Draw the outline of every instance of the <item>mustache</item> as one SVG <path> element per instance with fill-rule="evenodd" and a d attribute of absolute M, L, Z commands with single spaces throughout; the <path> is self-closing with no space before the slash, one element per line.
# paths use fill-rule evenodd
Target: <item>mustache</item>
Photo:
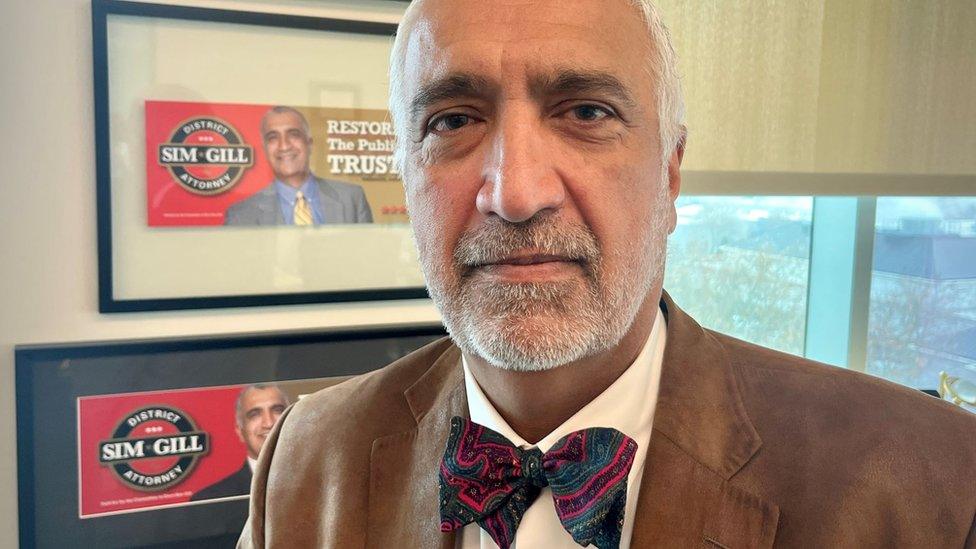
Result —
<path fill-rule="evenodd" d="M 467 276 L 478 267 L 503 261 L 520 252 L 529 250 L 534 254 L 559 257 L 579 263 L 589 272 L 600 263 L 601 253 L 595 234 L 583 224 L 559 222 L 555 214 L 534 217 L 519 223 L 508 222 L 498 217 L 493 217 L 477 228 L 462 233 L 455 248 L 454 255 L 455 264 L 460 268 L 462 277 Z"/>

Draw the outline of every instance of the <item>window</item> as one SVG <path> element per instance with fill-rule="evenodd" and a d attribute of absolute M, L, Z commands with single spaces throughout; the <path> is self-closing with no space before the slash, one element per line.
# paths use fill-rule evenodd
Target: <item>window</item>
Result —
<path fill-rule="evenodd" d="M 670 240 L 665 286 L 680 306 L 701 322 L 712 329 L 782 351 L 803 355 L 804 347 L 812 210 L 812 199 L 808 197 L 719 197 L 691 196 L 678 199 L 678 227 Z"/>
<path fill-rule="evenodd" d="M 914 387 L 937 387 L 941 371 L 962 379 L 976 381 L 976 198 L 879 198 L 877 202 L 867 349 L 866 371 Z"/>
<path fill-rule="evenodd" d="M 677 201 L 678 227 L 670 239 L 665 285 L 678 304 L 706 327 L 768 347 L 876 375 L 917 389 L 937 389 L 944 375 L 956 379 L 968 402 L 976 385 L 976 197 L 787 197 L 765 196 L 683 196 Z"/>

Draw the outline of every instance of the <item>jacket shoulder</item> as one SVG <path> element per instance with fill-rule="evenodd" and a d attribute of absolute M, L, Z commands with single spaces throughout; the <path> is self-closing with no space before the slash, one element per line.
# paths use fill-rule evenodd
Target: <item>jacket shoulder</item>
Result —
<path fill-rule="evenodd" d="M 252 489 L 250 518 L 238 546 L 341 547 L 358 547 L 364 545 L 370 481 L 370 465 L 373 442 L 380 437 L 417 428 L 403 392 L 418 382 L 437 360 L 452 348 L 450 341 L 445 338 L 428 345 L 377 371 L 356 377 L 303 398 L 286 410 L 269 436 L 262 450 Z"/>
<path fill-rule="evenodd" d="M 976 416 L 930 395 L 870 375 L 823 364 L 753 345 L 730 337 L 710 332 L 722 345 L 734 371 L 744 407 L 763 444 L 736 480 L 779 503 L 783 516 L 835 515 L 837 532 L 861 528 L 849 520 L 858 513 L 870 522 L 889 524 L 890 539 L 911 539 L 938 523 L 949 536 L 972 527 L 976 493 L 963 487 L 971 486 L 976 465 Z M 786 522 L 782 533 L 798 532 L 799 524 Z"/>
<path fill-rule="evenodd" d="M 781 418 L 791 417 L 791 421 L 806 421 L 792 416 L 815 412 L 822 422 L 834 422 L 834 427 L 872 425 L 887 436 L 909 435 L 917 441 L 913 446 L 940 443 L 951 443 L 976 455 L 976 416 L 946 402 L 914 389 L 868 374 L 825 364 L 766 348 L 713 332 L 708 332 L 724 346 L 742 387 L 745 404 L 757 412 L 749 414 L 762 425 L 765 415 L 758 411 L 777 406 Z M 932 429 L 932 425 L 939 425 L 940 429 Z"/>
<path fill-rule="evenodd" d="M 301 436 L 324 432 L 328 432 L 331 438 L 337 439 L 348 436 L 368 442 L 385 435 L 415 427 L 414 419 L 403 393 L 415 383 L 439 357 L 452 347 L 450 339 L 445 337 L 429 344 L 376 371 L 354 377 L 334 386 L 324 389 L 305 397 L 295 404 L 288 418 L 288 431 L 291 436 Z"/>
<path fill-rule="evenodd" d="M 263 208 L 274 206 L 277 198 L 272 185 L 268 185 L 257 192 L 247 197 L 232 204 L 227 208 L 225 213 L 228 224 L 232 224 L 236 221 L 253 218 L 257 218 L 258 214 Z"/>
<path fill-rule="evenodd" d="M 365 195 L 365 192 L 361 186 L 353 183 L 349 183 L 341 181 L 321 178 L 316 176 L 316 180 L 321 190 L 324 189 L 329 189 L 343 196 L 352 196 Z"/>

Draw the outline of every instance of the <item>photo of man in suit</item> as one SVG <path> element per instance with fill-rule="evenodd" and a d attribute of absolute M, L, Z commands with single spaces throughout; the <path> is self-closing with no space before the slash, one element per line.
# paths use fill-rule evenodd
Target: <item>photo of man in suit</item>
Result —
<path fill-rule="evenodd" d="M 371 223 L 374 219 L 362 187 L 354 184 L 324 179 L 313 174 L 310 169 L 310 159 L 313 143 L 308 122 L 302 113 L 292 107 L 274 106 L 263 116 L 261 124 L 263 147 L 275 177 L 273 182 L 253 195 L 230 206 L 225 213 L 225 225 L 292 225 L 311 226 L 329 224 Z"/>
<path fill-rule="evenodd" d="M 974 547 L 976 540 L 976 416 L 918 391 L 851 370 L 768 349 L 702 327 L 663 290 L 668 237 L 676 229 L 687 133 L 679 70 L 669 33 L 651 0 L 414 0 L 406 9 L 391 53 L 390 104 L 398 140 L 398 156 L 422 272 L 449 335 L 381 369 L 307 396 L 286 411 L 268 439 L 255 473 L 249 517 L 239 547 L 395 547 L 457 549 L 686 548 Z"/>
<path fill-rule="evenodd" d="M 247 453 L 245 461 L 236 472 L 194 493 L 190 501 L 199 501 L 225 497 L 245 495 L 249 492 L 253 472 L 261 449 L 268 435 L 283 412 L 290 403 L 287 397 L 276 384 L 253 384 L 242 389 L 235 403 L 235 430 L 241 442 L 245 445 Z"/>

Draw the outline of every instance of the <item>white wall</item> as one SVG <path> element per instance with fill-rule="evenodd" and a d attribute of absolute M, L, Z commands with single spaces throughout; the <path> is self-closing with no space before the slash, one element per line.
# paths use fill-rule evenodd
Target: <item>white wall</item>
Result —
<path fill-rule="evenodd" d="M 93 124 L 92 55 L 89 0 L 6 0 L 0 4 L 0 20 L 4 21 L 4 32 L 0 34 L 0 101 L 4 129 L 0 138 L 0 165 L 4 166 L 4 192 L 0 205 L 0 354 L 0 487 L 0 547 L 17 547 L 16 449 L 13 346 L 23 344 L 285 330 L 435 320 L 437 314 L 428 301 L 327 305 L 101 316 L 97 311 L 97 276 Z M 406 4 L 381 0 L 325 0 L 313 2 L 212 1 L 193 4 L 233 9 L 281 12 L 396 22 Z"/>

